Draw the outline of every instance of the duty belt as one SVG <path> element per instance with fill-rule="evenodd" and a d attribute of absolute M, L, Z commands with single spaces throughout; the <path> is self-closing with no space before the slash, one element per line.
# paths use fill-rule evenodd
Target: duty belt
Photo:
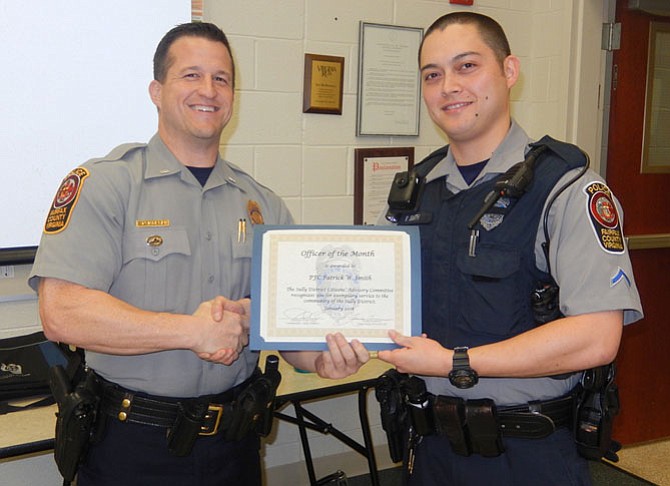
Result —
<path fill-rule="evenodd" d="M 174 425 L 180 411 L 181 404 L 191 399 L 184 399 L 154 396 L 129 390 L 102 379 L 103 394 L 100 405 L 101 412 L 122 422 L 133 423 L 168 428 Z M 207 400 L 209 404 L 201 426 L 200 435 L 214 435 L 221 430 L 223 411 L 231 407 L 232 403 L 242 390 L 256 377 L 255 373 L 251 378 L 220 394 L 203 397 L 198 397 L 198 400 Z"/>
<path fill-rule="evenodd" d="M 541 439 L 553 433 L 558 427 L 569 426 L 572 421 L 574 399 L 572 395 L 552 400 L 528 402 L 528 404 L 517 406 L 496 406 L 493 400 L 487 399 L 464 400 L 458 397 L 436 396 L 432 397 L 433 424 L 428 433 L 434 433 L 448 438 L 454 452 L 466 456 L 475 453 L 487 457 L 495 457 L 504 452 L 502 436 L 529 439 Z M 418 430 L 419 435 L 428 435 Z"/>
<path fill-rule="evenodd" d="M 542 438 L 551 434 L 558 427 L 571 427 L 574 407 L 574 396 L 568 396 L 552 400 L 544 401 L 536 401 L 520 406 L 497 407 L 497 416 L 503 436 L 522 438 Z"/>
<path fill-rule="evenodd" d="M 538 439 L 548 436 L 558 428 L 571 426 L 574 406 L 574 398 L 571 394 L 560 398 L 544 401 L 533 401 L 523 405 L 513 406 L 496 406 L 494 402 L 488 399 L 466 400 L 457 397 L 433 396 L 432 401 L 433 405 L 434 431 L 440 435 L 458 435 L 458 429 L 467 429 L 470 435 L 479 435 L 483 432 L 488 435 L 498 432 L 504 436 L 520 438 Z"/>

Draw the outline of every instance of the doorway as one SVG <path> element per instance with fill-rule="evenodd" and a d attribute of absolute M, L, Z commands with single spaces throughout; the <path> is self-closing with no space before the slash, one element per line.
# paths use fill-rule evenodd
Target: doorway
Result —
<path fill-rule="evenodd" d="M 648 172 L 643 170 L 644 135 L 650 133 L 650 126 L 644 126 L 650 112 L 646 108 L 647 92 L 648 54 L 653 23 L 670 25 L 670 5 L 667 13 L 642 11 L 629 5 L 644 6 L 643 0 L 611 0 L 616 3 L 615 21 L 621 24 L 621 36 L 620 49 L 614 51 L 612 58 L 606 173 L 607 182 L 619 199 L 624 209 L 625 223 L 624 229 L 627 237 L 636 281 L 646 318 L 625 328 L 617 361 L 622 410 L 615 423 L 614 437 L 626 445 L 670 436 L 670 416 L 667 412 L 667 405 L 670 401 L 670 318 L 664 304 L 670 295 L 670 194 L 670 173 Z M 666 136 L 670 141 L 670 132 Z"/>

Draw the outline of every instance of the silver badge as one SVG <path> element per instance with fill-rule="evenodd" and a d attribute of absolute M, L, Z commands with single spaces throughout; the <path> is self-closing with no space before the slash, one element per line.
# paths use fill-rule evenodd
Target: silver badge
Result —
<path fill-rule="evenodd" d="M 480 219 L 480 223 L 485 230 L 489 231 L 501 224 L 504 218 L 503 214 L 499 214 L 487 213 Z"/>

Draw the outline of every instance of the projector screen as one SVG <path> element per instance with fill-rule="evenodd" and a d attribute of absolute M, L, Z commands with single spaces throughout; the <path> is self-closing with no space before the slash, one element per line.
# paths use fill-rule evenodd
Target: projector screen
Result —
<path fill-rule="evenodd" d="M 161 37 L 176 24 L 191 21 L 191 4 L 190 0 L 24 0 L 16 1 L 0 0 L 0 40 L 2 65 L 0 81 L 2 128 L 0 132 L 0 168 L 5 182 L 1 192 L 0 259 L 11 260 L 7 255 L 32 251 L 38 245 L 47 212 L 60 182 L 69 171 L 91 158 L 105 156 L 114 146 L 127 142 L 146 142 L 157 129 L 157 112 L 148 95 L 148 86 L 152 78 L 153 52 Z"/>

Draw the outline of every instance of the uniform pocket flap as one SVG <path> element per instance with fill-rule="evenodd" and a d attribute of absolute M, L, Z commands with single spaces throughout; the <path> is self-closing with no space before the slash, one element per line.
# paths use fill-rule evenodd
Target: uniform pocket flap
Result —
<path fill-rule="evenodd" d="M 460 254 L 457 260 L 458 267 L 462 273 L 478 277 L 497 279 L 505 278 L 510 276 L 519 270 L 520 262 L 520 256 L 519 252 L 515 250 L 495 249 L 478 246 L 476 256 L 472 257 L 464 252 Z"/>
<path fill-rule="evenodd" d="M 185 229 L 181 228 L 136 228 L 126 233 L 124 239 L 124 264 L 136 259 L 146 259 L 154 261 L 158 261 L 171 254 L 177 254 L 190 255 L 191 253 L 188 237 Z"/>

